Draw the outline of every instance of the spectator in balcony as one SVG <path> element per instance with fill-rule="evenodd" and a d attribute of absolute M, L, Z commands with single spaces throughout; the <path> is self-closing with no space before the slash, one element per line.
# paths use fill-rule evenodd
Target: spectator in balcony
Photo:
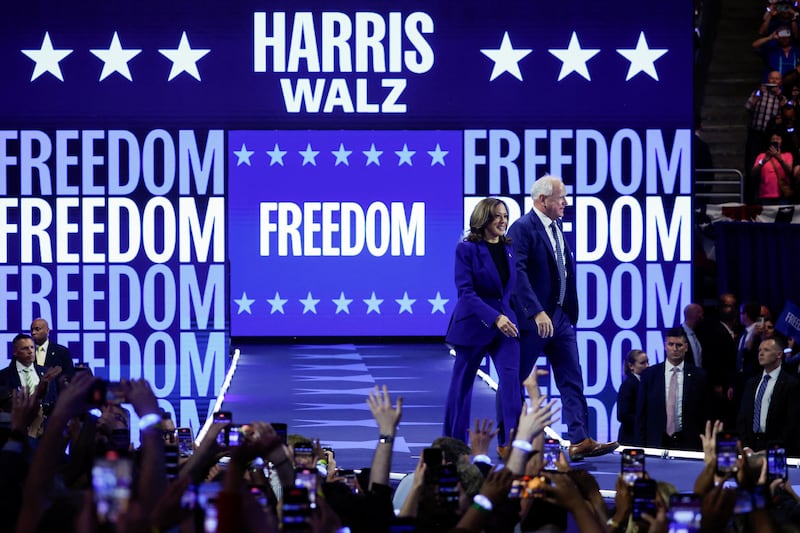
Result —
<path fill-rule="evenodd" d="M 790 2 L 772 2 L 767 8 L 762 20 L 762 23 L 759 29 L 760 36 L 767 36 L 772 34 L 782 27 L 789 27 L 793 38 L 797 38 L 800 34 L 798 26 L 798 12 Z"/>
<path fill-rule="evenodd" d="M 780 72 L 774 71 L 767 76 L 767 82 L 752 92 L 745 104 L 745 108 L 750 112 L 750 120 L 747 138 L 745 168 L 751 169 L 756 161 L 756 155 L 766 149 L 769 138 L 766 132 L 770 122 L 780 111 L 786 100 L 782 93 Z M 750 191 L 745 189 L 745 200 L 752 203 L 756 197 L 756 190 Z"/>
<path fill-rule="evenodd" d="M 794 168 L 793 156 L 790 147 L 791 142 L 786 140 L 784 131 L 775 129 L 770 137 L 770 143 L 768 149 L 758 155 L 751 171 L 751 187 L 757 190 L 757 202 L 761 204 L 777 204 L 790 202 L 793 196 Z"/>
<path fill-rule="evenodd" d="M 800 63 L 800 50 L 793 43 L 791 27 L 786 26 L 782 26 L 775 31 L 767 36 L 756 39 L 752 44 L 753 49 L 761 56 L 767 70 L 765 74 L 769 75 L 773 71 L 778 71 L 783 76 L 790 72 L 794 71 Z"/>

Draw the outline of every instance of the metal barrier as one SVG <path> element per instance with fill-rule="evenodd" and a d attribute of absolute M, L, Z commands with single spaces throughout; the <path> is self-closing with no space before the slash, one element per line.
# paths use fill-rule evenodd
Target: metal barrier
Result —
<path fill-rule="evenodd" d="M 738 169 L 724 168 L 716 169 L 697 169 L 694 171 L 696 175 L 713 175 L 715 179 L 708 180 L 696 180 L 694 183 L 694 198 L 709 198 L 726 199 L 728 200 L 711 202 L 709 203 L 719 203 L 734 202 L 743 203 L 743 195 L 744 177 L 742 172 Z M 703 192 L 698 192 L 698 190 L 705 187 L 712 188 L 722 187 L 723 191 Z M 716 179 L 717 174 L 718 175 L 730 176 L 730 179 Z"/>

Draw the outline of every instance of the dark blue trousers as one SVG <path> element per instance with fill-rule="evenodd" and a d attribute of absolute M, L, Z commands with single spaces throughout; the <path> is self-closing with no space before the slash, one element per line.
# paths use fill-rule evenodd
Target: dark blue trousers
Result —
<path fill-rule="evenodd" d="M 498 387 L 497 396 L 499 400 L 501 420 L 496 421 L 506 427 L 505 435 L 498 434 L 498 445 L 506 445 L 505 439 L 509 428 L 516 428 L 521 410 L 521 383 L 519 379 L 520 351 L 519 339 L 506 337 L 499 333 L 488 346 L 455 346 L 456 354 L 446 405 L 444 428 L 444 435 L 468 441 L 468 432 L 470 425 L 470 419 L 472 392 L 477 371 L 484 356 L 488 354 L 492 359 L 498 374 Z"/>
<path fill-rule="evenodd" d="M 531 372 L 539 355 L 544 354 L 550 364 L 556 384 L 560 392 L 562 405 L 561 416 L 568 429 L 567 437 L 572 443 L 576 443 L 588 437 L 588 407 L 583 391 L 583 381 L 578 352 L 575 331 L 567 316 L 559 306 L 551 317 L 555 334 L 549 338 L 541 338 L 535 329 L 521 331 L 520 382 L 525 380 Z"/>

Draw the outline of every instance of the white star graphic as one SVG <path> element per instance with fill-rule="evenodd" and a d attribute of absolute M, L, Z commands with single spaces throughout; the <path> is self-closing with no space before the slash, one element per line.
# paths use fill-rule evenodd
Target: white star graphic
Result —
<path fill-rule="evenodd" d="M 549 53 L 561 60 L 562 64 L 558 79 L 560 81 L 571 73 L 576 72 L 587 80 L 592 81 L 586 64 L 586 62 L 601 51 L 598 49 L 581 49 L 577 34 L 573 30 L 567 49 L 548 49 Z"/>
<path fill-rule="evenodd" d="M 108 49 L 90 49 L 90 52 L 104 62 L 103 68 L 98 81 L 102 81 L 112 74 L 117 72 L 130 81 L 133 81 L 128 64 L 131 59 L 141 53 L 141 49 L 123 49 L 120 42 L 117 31 L 115 31 Z"/>
<path fill-rule="evenodd" d="M 310 143 L 308 143 L 306 149 L 298 152 L 303 157 L 303 161 L 301 166 L 304 166 L 309 163 L 316 167 L 316 163 L 315 159 L 319 152 L 312 150 Z"/>
<path fill-rule="evenodd" d="M 411 159 L 415 154 L 417 152 L 408 150 L 407 144 L 404 143 L 403 149 L 400 151 L 395 151 L 395 154 L 399 157 L 399 161 L 398 166 L 402 166 L 402 164 L 406 163 L 410 166 L 413 166 Z"/>
<path fill-rule="evenodd" d="M 384 299 L 377 299 L 374 290 L 369 299 L 364 299 L 363 302 L 367 304 L 368 308 L 367 311 L 367 315 L 374 311 L 375 313 L 380 314 L 380 308 L 379 306 L 383 303 Z"/>
<path fill-rule="evenodd" d="M 283 158 L 288 152 L 280 150 L 279 146 L 276 142 L 272 151 L 265 152 L 270 156 L 270 167 L 277 163 L 284 167 Z"/>
<path fill-rule="evenodd" d="M 74 51 L 71 49 L 54 49 L 48 32 L 46 32 L 40 49 L 36 50 L 19 50 L 36 63 L 30 81 L 32 82 L 46 72 L 50 73 L 62 82 L 64 81 L 59 62 Z"/>
<path fill-rule="evenodd" d="M 523 80 L 518 62 L 532 52 L 532 49 L 514 49 L 511 44 L 508 32 L 505 32 L 499 49 L 480 49 L 481 53 L 488 57 L 495 63 L 490 78 L 491 82 L 506 71 L 516 78 L 521 81 Z"/>
<path fill-rule="evenodd" d="M 344 148 L 343 143 L 340 143 L 339 150 L 330 152 L 336 157 L 335 166 L 337 166 L 341 163 L 343 163 L 347 166 L 349 166 L 349 162 L 348 158 L 352 153 L 352 151 L 347 150 Z"/>
<path fill-rule="evenodd" d="M 349 306 L 351 302 L 352 304 L 353 299 L 346 299 L 343 292 L 340 292 L 340 295 L 338 299 L 333 299 L 332 302 L 336 305 L 336 309 L 335 314 L 339 314 L 342 310 L 349 315 Z"/>
<path fill-rule="evenodd" d="M 316 306 L 320 301 L 320 299 L 314 299 L 309 291 L 306 298 L 298 300 L 304 305 L 303 311 L 303 315 L 310 311 L 311 312 L 317 315 Z"/>
<path fill-rule="evenodd" d="M 367 161 L 365 166 L 369 166 L 369 164 L 373 163 L 380 167 L 380 162 L 379 158 L 383 153 L 383 151 L 377 151 L 375 145 L 376 144 L 372 143 L 369 151 L 363 151 L 363 154 L 367 157 Z"/>
<path fill-rule="evenodd" d="M 183 72 L 186 72 L 200 82 L 201 78 L 196 63 L 202 58 L 210 52 L 210 49 L 192 49 L 189 42 L 186 32 L 184 31 L 182 35 L 177 49 L 159 49 L 160 53 L 169 59 L 172 63 L 168 81 L 172 81 L 177 76 Z"/>
<path fill-rule="evenodd" d="M 617 49 L 616 51 L 630 62 L 630 64 L 625 81 L 628 81 L 640 72 L 644 72 L 657 81 L 659 80 L 657 72 L 654 65 L 655 61 L 668 52 L 668 49 L 650 49 L 646 40 L 644 32 L 641 31 L 635 49 Z"/>
<path fill-rule="evenodd" d="M 245 312 L 252 315 L 251 309 L 251 305 L 256 300 L 247 298 L 246 292 L 243 292 L 241 299 L 234 299 L 234 301 L 238 306 L 238 310 L 237 314 L 241 314 Z"/>
<path fill-rule="evenodd" d="M 288 302 L 288 299 L 282 299 L 277 291 L 276 291 L 275 295 L 273 299 L 267 299 L 267 301 L 271 306 L 270 314 L 274 314 L 276 312 L 280 312 L 281 314 L 285 314 L 283 308 L 284 304 Z"/>
<path fill-rule="evenodd" d="M 245 163 L 247 166 L 251 166 L 250 158 L 254 153 L 254 151 L 249 151 L 244 143 L 243 143 L 239 151 L 232 152 L 238 157 L 237 163 L 237 167 Z"/>
<path fill-rule="evenodd" d="M 443 299 L 438 290 L 434 299 L 428 299 L 428 302 L 432 305 L 432 309 L 431 314 L 433 314 L 438 311 L 445 315 L 445 306 L 449 301 L 449 299 Z"/>
<path fill-rule="evenodd" d="M 402 299 L 398 299 L 394 300 L 400 305 L 399 315 L 406 311 L 410 314 L 413 314 L 412 305 L 417 301 L 414 299 L 410 299 L 408 296 L 407 290 L 404 294 Z"/>
<path fill-rule="evenodd" d="M 426 152 L 430 155 L 431 159 L 432 158 L 431 162 L 431 166 L 433 166 L 437 163 L 439 163 L 443 166 L 446 166 L 444 161 L 444 157 L 450 152 L 441 150 L 439 143 L 436 144 L 435 150 Z"/>

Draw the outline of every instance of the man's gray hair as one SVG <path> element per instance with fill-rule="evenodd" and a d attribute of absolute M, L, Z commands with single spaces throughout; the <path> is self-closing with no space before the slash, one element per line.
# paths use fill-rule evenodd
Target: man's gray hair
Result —
<path fill-rule="evenodd" d="M 531 191 L 531 197 L 534 201 L 541 195 L 550 196 L 553 192 L 553 184 L 556 182 L 562 182 L 561 178 L 547 174 L 546 174 L 535 181 L 532 186 Z"/>

